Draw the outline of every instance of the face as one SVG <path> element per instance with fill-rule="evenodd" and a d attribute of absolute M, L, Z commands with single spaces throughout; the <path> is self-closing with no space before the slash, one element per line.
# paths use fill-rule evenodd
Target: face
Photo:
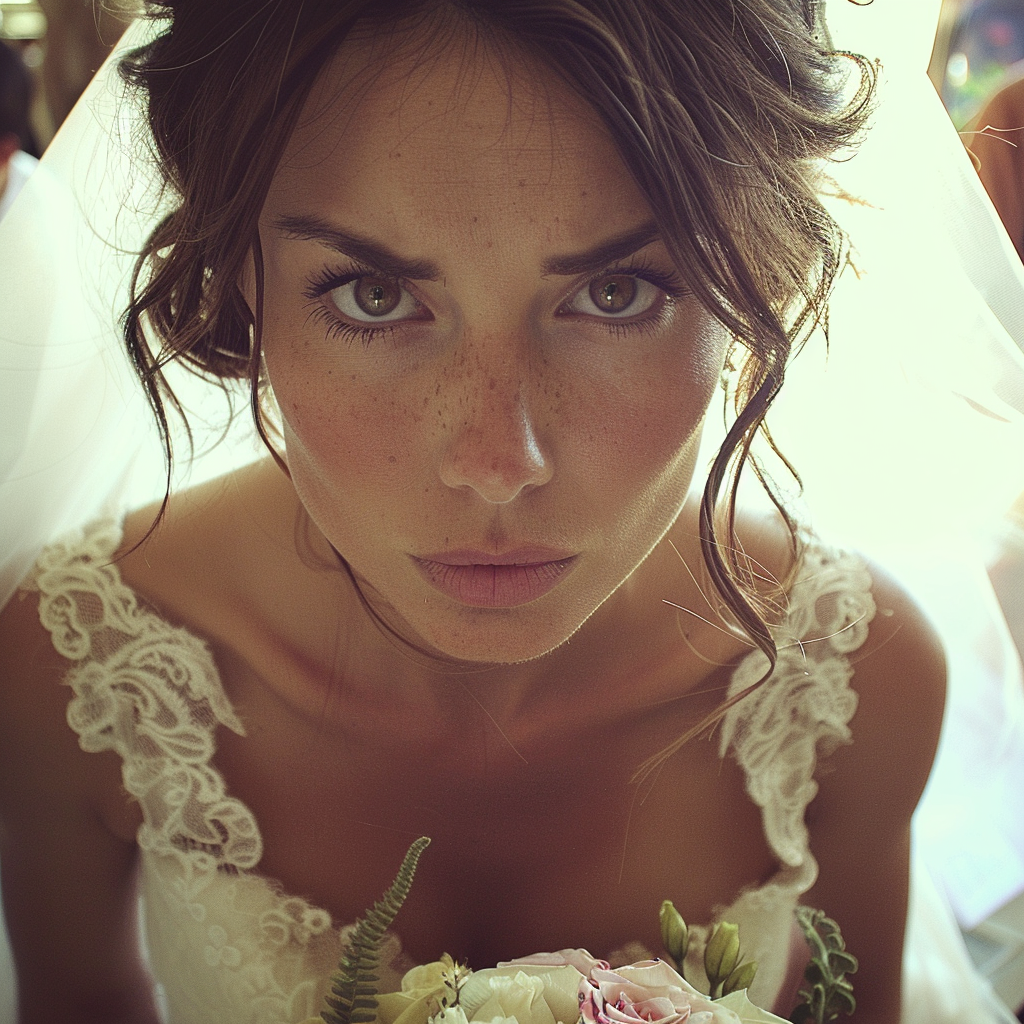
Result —
<path fill-rule="evenodd" d="M 512 72 L 484 49 L 450 45 L 375 75 L 368 90 L 348 86 L 365 53 L 350 41 L 320 78 L 277 172 L 260 221 L 265 267 L 264 348 L 267 372 L 282 413 L 287 462 L 297 494 L 317 527 L 346 559 L 406 635 L 453 658 L 510 663 L 540 656 L 566 641 L 608 598 L 625 601 L 642 563 L 679 515 L 691 481 L 703 416 L 720 376 L 725 333 L 692 298 L 653 227 L 651 213 L 593 112 L 548 72 L 533 66 Z"/>

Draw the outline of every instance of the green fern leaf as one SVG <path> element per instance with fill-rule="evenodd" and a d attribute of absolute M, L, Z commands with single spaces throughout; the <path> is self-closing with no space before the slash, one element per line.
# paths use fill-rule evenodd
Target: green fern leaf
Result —
<path fill-rule="evenodd" d="M 356 923 L 351 942 L 342 955 L 336 972 L 332 977 L 331 994 L 326 999 L 327 1008 L 321 1012 L 321 1018 L 328 1024 L 370 1024 L 376 1019 L 377 993 L 374 983 L 379 979 L 375 972 L 378 966 L 381 941 L 408 895 L 420 856 L 430 842 L 429 837 L 419 837 L 408 849 L 396 878 L 378 902 Z"/>
<path fill-rule="evenodd" d="M 820 911 L 801 906 L 796 908 L 796 917 L 811 953 L 811 958 L 805 973 L 806 986 L 799 991 L 803 1001 L 794 1011 L 789 1019 L 796 1024 L 826 1024 L 837 1019 L 840 1013 L 852 1014 L 856 1006 L 852 986 L 845 976 L 857 970 L 857 958 L 845 950 L 845 944 L 837 924 Z"/>

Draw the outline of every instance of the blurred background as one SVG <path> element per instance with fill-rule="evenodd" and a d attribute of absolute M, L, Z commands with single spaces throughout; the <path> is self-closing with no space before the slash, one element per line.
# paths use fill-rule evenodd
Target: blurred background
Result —
<path fill-rule="evenodd" d="M 30 121 L 40 148 L 44 148 L 132 17 L 136 5 L 129 0 L 1 0 L 0 5 L 0 39 L 18 52 L 31 75 L 34 85 Z"/>
<path fill-rule="evenodd" d="M 991 96 L 1011 80 L 1024 74 L 1024 2 L 1020 0 L 944 0 L 929 73 L 955 125 L 961 130 L 974 119 Z"/>

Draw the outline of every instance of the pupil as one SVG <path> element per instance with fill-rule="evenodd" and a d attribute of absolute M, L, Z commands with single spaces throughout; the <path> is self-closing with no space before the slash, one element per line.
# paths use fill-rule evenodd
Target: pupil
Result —
<path fill-rule="evenodd" d="M 631 304 L 635 297 L 637 286 L 634 278 L 622 275 L 617 275 L 598 282 L 591 286 L 591 296 L 597 306 L 605 311 L 616 312 L 623 310 Z"/>
<path fill-rule="evenodd" d="M 400 289 L 390 282 L 377 278 L 363 278 L 356 285 L 355 294 L 356 302 L 364 312 L 371 315 L 382 316 L 392 312 L 397 306 L 400 300 Z"/>

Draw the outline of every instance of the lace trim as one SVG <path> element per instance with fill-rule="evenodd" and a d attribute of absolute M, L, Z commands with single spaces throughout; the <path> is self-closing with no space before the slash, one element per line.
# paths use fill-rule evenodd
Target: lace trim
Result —
<path fill-rule="evenodd" d="M 141 803 L 146 820 L 137 837 L 142 849 L 174 857 L 201 850 L 218 869 L 247 870 L 259 862 L 263 847 L 253 814 L 240 802 L 227 796 L 223 778 L 209 764 L 215 749 L 214 728 L 219 723 L 244 736 L 244 728 L 228 702 L 207 646 L 188 631 L 174 627 L 143 608 L 110 561 L 121 540 L 117 524 L 103 521 L 52 546 L 41 554 L 33 579 L 40 594 L 40 617 L 61 656 L 80 664 L 69 671 L 64 681 L 75 692 L 66 715 L 86 752 L 114 751 L 122 757 L 124 786 Z"/>
<path fill-rule="evenodd" d="M 86 752 L 115 751 L 121 758 L 124 787 L 140 804 L 144 820 L 136 836 L 143 855 L 143 894 L 149 950 L 156 976 L 164 982 L 171 1019 L 223 1024 L 225 1007 L 231 1007 L 233 1020 L 264 1023 L 302 1020 L 316 1014 L 344 941 L 325 911 L 300 898 L 287 896 L 278 884 L 254 873 L 264 847 L 255 816 L 242 802 L 229 796 L 222 776 L 212 765 L 217 724 L 244 736 L 245 729 L 229 703 L 208 646 L 188 631 L 171 625 L 141 603 L 124 583 L 111 559 L 121 542 L 121 528 L 113 521 L 100 521 L 48 547 L 40 556 L 28 586 L 40 592 L 39 615 L 58 652 L 73 664 L 63 682 L 73 690 L 66 717 Z M 397 939 L 389 953 L 401 963 Z"/>
<path fill-rule="evenodd" d="M 832 550 L 815 540 L 804 540 L 799 575 L 790 591 L 787 615 L 774 633 L 779 657 L 770 681 L 732 708 L 723 723 L 719 753 L 731 752 L 745 773 L 748 796 L 762 809 L 765 832 L 771 848 L 785 866 L 798 867 L 810 857 L 804 812 L 818 790 L 814 777 L 817 758 L 852 740 L 849 722 L 857 708 L 857 695 L 849 685 L 854 670 L 847 657 L 864 643 L 876 609 L 871 592 L 872 579 L 862 559 L 851 553 Z M 756 682 L 768 670 L 768 658 L 759 650 L 748 655 L 734 671 L 729 690 L 730 698 Z"/>

